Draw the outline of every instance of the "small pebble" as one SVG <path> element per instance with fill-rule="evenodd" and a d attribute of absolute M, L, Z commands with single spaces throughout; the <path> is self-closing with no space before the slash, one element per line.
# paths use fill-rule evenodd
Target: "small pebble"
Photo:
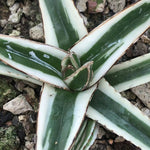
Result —
<path fill-rule="evenodd" d="M 126 0 L 106 0 L 108 1 L 108 5 L 111 10 L 115 13 L 120 11 L 124 9 L 126 2 Z"/>
<path fill-rule="evenodd" d="M 12 7 L 9 7 L 9 10 L 11 11 L 11 15 L 12 14 L 16 13 L 19 8 L 19 3 L 15 3 Z"/>
<path fill-rule="evenodd" d="M 87 7 L 86 4 L 88 0 L 77 0 L 76 4 L 77 8 L 79 11 L 79 12 L 83 12 L 86 11 Z"/>
<path fill-rule="evenodd" d="M 14 114 L 19 114 L 24 113 L 28 111 L 33 111 L 32 107 L 31 106 L 26 100 L 26 98 L 22 95 L 20 95 L 18 96 L 4 105 L 3 104 L 3 109 L 9 111 Z"/>
<path fill-rule="evenodd" d="M 103 12 L 105 7 L 106 1 L 107 0 L 100 1 L 100 2 L 93 0 L 88 0 L 88 12 L 91 13 L 96 13 Z"/>
<path fill-rule="evenodd" d="M 119 136 L 115 138 L 115 142 L 117 143 L 120 142 L 124 142 L 125 140 L 123 137 Z"/>
<path fill-rule="evenodd" d="M 149 108 L 150 108 L 150 83 L 146 83 L 146 84 L 141 85 L 133 88 L 131 89 L 134 94 L 137 95 L 137 96 L 145 105 L 146 106 Z"/>
<path fill-rule="evenodd" d="M 31 28 L 29 32 L 30 38 L 34 40 L 40 41 L 44 41 L 44 35 L 42 23 L 39 24 Z"/>
<path fill-rule="evenodd" d="M 142 108 L 141 110 L 144 114 L 150 118 L 150 109 L 149 109 L 145 107 L 146 108 Z"/>
<path fill-rule="evenodd" d="M 0 26 L 4 28 L 8 21 L 6 19 L 2 19 L 1 21 L 0 19 Z"/>
<path fill-rule="evenodd" d="M 108 142 L 111 146 L 112 145 L 114 141 L 111 139 L 109 139 Z"/>
<path fill-rule="evenodd" d="M 20 36 L 21 33 L 19 32 L 21 31 L 13 30 L 12 33 L 8 34 L 11 36 L 17 37 Z"/>
<path fill-rule="evenodd" d="M 17 13 L 14 13 L 10 15 L 8 21 L 10 21 L 12 23 L 19 23 L 22 15 L 22 10 L 20 9 L 18 9 Z"/>
<path fill-rule="evenodd" d="M 7 0 L 6 4 L 7 2 L 7 6 L 11 7 L 13 4 L 14 6 L 14 4 L 16 0 Z"/>

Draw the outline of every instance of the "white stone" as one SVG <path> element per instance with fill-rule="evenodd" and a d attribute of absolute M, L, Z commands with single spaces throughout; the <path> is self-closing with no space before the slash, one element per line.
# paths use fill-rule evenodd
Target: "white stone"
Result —
<path fill-rule="evenodd" d="M 7 23 L 8 21 L 6 19 L 2 19 L 1 21 L 0 19 L 0 23 L 1 27 L 4 27 Z"/>
<path fill-rule="evenodd" d="M 22 13 L 22 9 L 18 9 L 17 13 L 14 13 L 10 15 L 8 21 L 9 21 L 13 23 L 19 23 L 21 18 Z"/>
<path fill-rule="evenodd" d="M 101 139 L 106 133 L 102 127 L 99 127 L 99 132 L 97 137 L 99 138 L 97 139 Z"/>
<path fill-rule="evenodd" d="M 120 11 L 124 9 L 126 2 L 126 0 L 106 0 L 108 1 L 108 5 L 111 10 L 113 10 L 114 13 L 115 11 L 115 13 Z"/>
<path fill-rule="evenodd" d="M 82 14 L 80 14 L 83 20 L 85 25 L 88 26 L 89 24 L 88 19 L 87 21 L 87 17 Z"/>
<path fill-rule="evenodd" d="M 146 84 L 141 85 L 133 88 L 131 89 L 134 94 L 137 95 L 137 96 L 145 105 L 146 106 L 149 108 L 150 108 L 150 83 L 146 83 Z"/>
<path fill-rule="evenodd" d="M 7 6 L 12 6 L 15 2 L 17 0 L 7 0 Z"/>
<path fill-rule="evenodd" d="M 144 114 L 150 118 L 150 109 L 146 108 L 142 108 L 141 110 Z"/>
<path fill-rule="evenodd" d="M 21 31 L 13 30 L 12 33 L 8 34 L 11 36 L 17 37 L 20 36 L 21 33 L 19 32 Z"/>
<path fill-rule="evenodd" d="M 119 136 L 115 138 L 115 142 L 117 143 L 121 142 L 124 142 L 125 140 L 123 137 Z"/>
<path fill-rule="evenodd" d="M 77 3 L 76 4 L 79 11 L 80 12 L 84 12 L 87 8 L 86 4 L 88 0 L 77 0 Z"/>
<path fill-rule="evenodd" d="M 32 5 L 30 1 L 27 1 L 25 5 L 23 7 L 23 12 L 25 15 L 26 16 L 30 16 L 31 12 L 31 5 Z"/>
<path fill-rule="evenodd" d="M 31 28 L 29 31 L 30 38 L 34 40 L 43 41 L 44 40 L 44 36 L 43 27 L 42 23 L 39 24 Z"/>
<path fill-rule="evenodd" d="M 34 150 L 34 142 L 27 141 L 25 144 L 26 148 L 30 150 Z"/>
<path fill-rule="evenodd" d="M 20 95 L 18 96 L 4 105 L 3 104 L 3 109 L 9 111 L 14 114 L 15 114 L 15 115 L 24 113 L 28 111 L 33 111 L 32 107 L 31 106 L 26 100 L 26 98 L 22 95 Z"/>
<path fill-rule="evenodd" d="M 105 7 L 105 0 L 104 2 L 98 5 L 95 11 L 98 12 L 103 12 Z"/>
<path fill-rule="evenodd" d="M 94 0 L 89 0 L 88 3 L 88 9 L 89 13 L 94 13 L 103 12 L 105 7 L 106 1 L 107 0 L 103 0 L 99 2 Z"/>
<path fill-rule="evenodd" d="M 12 14 L 16 13 L 19 8 L 19 3 L 16 3 L 11 7 L 8 9 L 11 11 L 11 15 Z"/>

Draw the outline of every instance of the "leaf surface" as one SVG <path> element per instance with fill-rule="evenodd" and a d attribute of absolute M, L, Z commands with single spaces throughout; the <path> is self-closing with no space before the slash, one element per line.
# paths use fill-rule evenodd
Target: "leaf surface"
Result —
<path fill-rule="evenodd" d="M 118 135 L 122 136 L 126 139 L 130 141 L 144 150 L 149 150 L 150 148 L 150 121 L 148 117 L 146 116 L 137 108 L 127 100 L 120 95 L 120 94 L 116 92 L 114 88 L 109 85 L 103 78 L 100 82 L 99 87 L 94 94 L 87 112 L 87 116 L 94 120 L 96 120 L 101 124 L 111 130 Z"/>
<path fill-rule="evenodd" d="M 139 36 L 147 29 L 149 28 L 150 24 L 150 10 L 149 12 L 150 5 L 150 1 L 148 0 L 143 0 L 133 5 L 121 12 L 117 14 L 110 19 L 106 21 L 95 29 L 80 41 L 72 48 L 71 47 L 71 51 L 75 52 L 78 57 L 80 58 L 81 64 L 82 65 L 87 62 L 89 61 L 93 61 L 94 62 L 93 67 L 94 76 L 92 81 L 90 85 L 92 85 L 96 83 L 108 70 L 115 63 L 119 57 L 121 57 L 129 46 L 136 41 Z"/>
<path fill-rule="evenodd" d="M 90 119 L 86 118 L 83 123 L 82 128 L 80 130 L 76 140 L 75 141 L 75 142 L 72 149 L 70 150 L 88 150 L 94 142 L 96 140 L 98 132 L 98 126 L 96 125 L 96 121 L 94 121 Z"/>
<path fill-rule="evenodd" d="M 46 82 L 58 87 L 63 88 L 67 88 L 67 87 L 62 80 L 61 69 L 61 61 L 65 56 L 66 58 L 67 53 L 61 50 L 54 47 L 26 40 L 20 38 L 16 38 L 2 35 L 0 35 L 0 60 L 1 60 L 12 67 L 25 73 L 31 76 L 44 82 Z"/>
<path fill-rule="evenodd" d="M 43 19 L 45 35 L 46 43 L 49 44 L 54 45 L 63 49 L 67 50 L 76 42 L 88 33 L 84 25 L 83 21 L 74 5 L 73 1 L 71 0 L 39 0 L 39 2 L 41 9 Z"/>
<path fill-rule="evenodd" d="M 136 58 L 122 63 L 117 65 L 113 66 L 110 70 L 105 76 L 105 79 L 119 92 L 124 91 L 133 87 L 146 83 L 150 81 L 150 54 L 146 54 L 142 56 Z"/>
<path fill-rule="evenodd" d="M 43 83 L 33 78 L 32 78 L 29 76 L 25 74 L 10 67 L 6 65 L 0 61 L 0 75 L 2 75 L 15 78 L 18 79 L 24 80 L 30 82 L 41 86 Z"/>
<path fill-rule="evenodd" d="M 79 129 L 81 125 L 85 115 L 87 107 L 92 95 L 96 88 L 96 86 L 90 89 L 83 92 L 73 92 L 67 91 L 60 89 L 53 88 L 47 84 L 48 85 L 45 85 L 42 93 L 40 106 L 39 113 L 37 136 L 38 136 L 37 143 L 37 150 L 48 150 L 46 149 L 53 150 L 63 150 L 61 149 L 68 150 L 71 146 L 73 141 L 76 136 Z"/>

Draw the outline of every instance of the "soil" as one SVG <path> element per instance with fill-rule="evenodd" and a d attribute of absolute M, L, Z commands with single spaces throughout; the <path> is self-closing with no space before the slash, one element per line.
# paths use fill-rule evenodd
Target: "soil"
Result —
<path fill-rule="evenodd" d="M 40 87 L 36 85 L 8 77 L 0 76 L 0 150 L 31 150 L 35 150 L 36 140 L 36 128 L 38 108 L 39 107 Z M 38 24 L 42 23 L 41 15 L 37 0 L 16 0 L 13 5 L 17 3 L 19 6 L 16 12 L 21 9 L 20 17 L 18 22 L 8 21 L 11 14 L 10 7 L 13 7 L 7 4 L 6 0 L 0 0 L 0 34 L 4 34 L 8 35 L 19 36 L 24 38 L 33 40 L 31 38 L 29 30 L 33 27 L 37 26 Z M 104 132 L 103 137 L 99 136 L 90 150 L 141 150 L 124 139 L 116 143 L 118 136 L 110 131 L 99 125 Z M 9 112 L 3 110 L 2 106 L 10 100 L 21 94 L 24 95 L 31 106 L 32 106 L 33 110 L 22 114 L 16 115 Z M 115 14 L 109 7 L 108 3 L 106 3 L 104 11 L 99 13 L 95 12 L 96 13 L 89 13 L 88 8 L 82 13 L 87 19 L 88 24 L 87 25 L 88 31 L 90 31 L 94 28 L 100 24 L 105 20 Z M 146 53 L 149 53 L 150 49 L 150 46 L 141 39 L 137 41 L 117 63 L 125 61 Z M 128 98 L 132 101 L 136 101 L 136 95 L 132 100 L 131 95 L 132 95 L 130 90 L 123 92 L 124 96 L 126 96 L 130 93 Z M 126 0 L 125 7 L 137 1 L 138 0 Z M 41 38 L 35 40 L 40 42 L 44 42 L 43 38 L 39 37 Z M 150 37 L 150 30 L 145 33 L 146 36 Z M 30 13 L 24 9 L 30 6 Z M 4 140 L 8 137 L 8 140 Z M 75 0 L 76 4 L 77 0 Z"/>

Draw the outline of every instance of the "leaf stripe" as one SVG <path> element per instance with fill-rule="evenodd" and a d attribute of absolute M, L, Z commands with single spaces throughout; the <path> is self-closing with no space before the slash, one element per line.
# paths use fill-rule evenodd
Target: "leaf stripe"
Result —
<path fill-rule="evenodd" d="M 41 100 L 41 101 L 39 113 L 38 128 L 37 132 L 38 138 L 37 143 L 37 150 L 48 150 L 46 149 L 53 150 L 63 150 L 61 149 L 68 150 L 71 146 L 73 141 L 76 136 L 84 118 L 87 107 L 93 93 L 96 88 L 96 86 L 86 91 L 82 92 L 73 92 L 67 91 L 60 89 L 53 88 L 46 84 L 45 85 L 42 93 Z"/>
<path fill-rule="evenodd" d="M 139 36 L 145 31 L 145 29 L 149 28 L 150 22 L 150 12 L 149 10 L 150 6 L 150 2 L 146 0 L 142 0 L 135 5 L 135 4 L 123 11 L 118 14 L 111 19 L 105 22 L 89 34 L 74 46 L 71 50 L 72 51 L 76 53 L 79 57 L 81 61 L 81 65 L 88 61 L 94 61 L 93 68 L 94 73 L 94 77 L 91 83 L 91 85 L 92 85 L 98 81 L 108 70 L 115 62 L 126 50 L 132 43 L 136 41 Z"/>
<path fill-rule="evenodd" d="M 70 150 L 84 150 L 87 145 L 89 148 L 92 142 L 92 139 L 96 140 L 95 139 L 95 135 L 93 138 L 93 133 L 94 135 L 97 133 L 94 134 L 96 126 L 96 122 L 88 118 L 87 120 L 87 117 L 84 121 L 84 124 L 86 120 L 86 128 L 85 126 L 84 131 L 81 131 L 81 135 L 77 135 L 78 136 L 72 149 Z M 78 133 L 80 134 L 80 132 Z"/>
<path fill-rule="evenodd" d="M 51 84 L 54 85 L 64 88 L 66 88 L 66 86 L 62 80 L 61 77 L 61 61 L 67 54 L 67 53 L 63 51 L 47 45 L 37 43 L 22 39 L 16 38 L 0 35 L 0 60 L 1 60 L 7 64 L 19 70 L 21 70 L 35 78 Z"/>
<path fill-rule="evenodd" d="M 128 89 L 139 85 L 142 84 L 146 83 L 150 81 L 150 54 L 145 54 L 145 55 L 138 57 L 129 61 L 127 61 L 123 63 L 116 65 L 105 75 L 105 79 L 113 86 L 114 86 L 116 90 L 120 92 Z"/>
<path fill-rule="evenodd" d="M 136 145 L 139 146 L 145 150 L 148 150 L 150 146 L 150 120 L 146 116 L 142 114 L 140 110 L 139 110 L 133 105 L 124 98 L 123 99 L 119 93 L 117 93 L 103 78 L 100 83 L 99 89 L 95 92 L 87 112 L 87 114 L 91 119 L 98 120 L 98 122 L 105 126 L 116 133 L 122 136 Z"/>
<path fill-rule="evenodd" d="M 37 80 L 32 78 L 29 76 L 25 74 L 10 67 L 4 64 L 0 61 L 0 75 L 2 75 L 15 78 L 18 79 L 24 80 L 30 82 L 41 86 L 43 83 Z"/>
<path fill-rule="evenodd" d="M 46 39 L 46 43 L 52 44 L 59 47 L 64 49 L 67 50 L 77 41 L 86 34 L 87 34 L 86 28 L 84 26 L 83 21 L 80 17 L 72 1 L 73 0 L 54 0 L 56 1 L 50 0 L 40 0 L 40 6 L 42 11 L 44 24 L 45 33 Z M 55 40 L 53 43 L 53 37 L 49 38 L 49 33 L 50 35 L 52 31 L 55 38 Z M 71 11 L 71 14 L 68 13 Z M 50 24 L 50 27 L 47 25 Z M 73 16 L 73 20 L 72 18 Z M 76 17 L 76 21 L 75 19 Z"/>

